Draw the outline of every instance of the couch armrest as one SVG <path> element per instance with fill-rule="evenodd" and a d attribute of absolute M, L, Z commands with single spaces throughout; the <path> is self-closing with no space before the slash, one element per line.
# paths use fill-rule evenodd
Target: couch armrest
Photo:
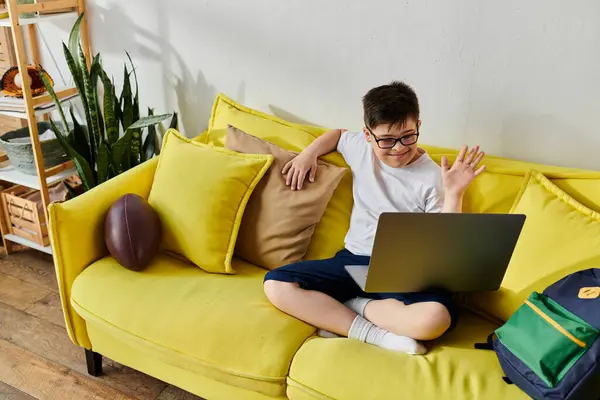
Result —
<path fill-rule="evenodd" d="M 78 275 L 90 264 L 108 254 L 104 241 L 104 224 L 105 216 L 111 205 L 121 196 L 128 193 L 137 194 L 147 199 L 149 195 L 158 161 L 156 157 L 110 180 L 75 198 L 63 203 L 54 203 L 49 206 L 49 218 L 50 236 L 62 307 L 68 333 L 70 338 L 75 344 L 91 349 L 91 344 L 88 337 L 85 322 L 73 309 L 70 302 L 72 284 Z"/>

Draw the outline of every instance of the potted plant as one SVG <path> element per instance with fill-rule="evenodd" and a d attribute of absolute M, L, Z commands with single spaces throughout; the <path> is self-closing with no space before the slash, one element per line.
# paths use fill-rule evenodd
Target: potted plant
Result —
<path fill-rule="evenodd" d="M 124 78 L 121 94 L 117 97 L 114 83 L 103 68 L 101 63 L 100 54 L 94 55 L 90 70 L 80 42 L 80 25 L 83 17 L 83 13 L 75 23 L 70 33 L 68 46 L 63 42 L 63 49 L 67 64 L 72 75 L 83 106 L 86 124 L 82 126 L 70 108 L 71 123 L 69 124 L 51 83 L 41 74 L 45 86 L 57 107 L 62 124 L 57 124 L 50 120 L 52 129 L 60 144 L 74 164 L 85 191 L 159 154 L 159 140 L 156 130 L 156 125 L 171 117 L 170 127 L 177 128 L 177 114 L 153 115 L 152 110 L 148 109 L 148 116 L 140 117 L 138 85 L 135 69 L 131 57 L 127 54 L 131 68 L 131 72 L 124 64 Z M 131 74 L 135 82 L 135 95 L 132 90 Z M 145 139 L 141 141 L 144 128 L 148 129 Z"/>

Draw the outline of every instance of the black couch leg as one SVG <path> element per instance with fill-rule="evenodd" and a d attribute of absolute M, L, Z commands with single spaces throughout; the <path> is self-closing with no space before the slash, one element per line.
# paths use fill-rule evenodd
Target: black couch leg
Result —
<path fill-rule="evenodd" d="M 102 374 L 102 355 L 87 349 L 85 349 L 86 360 L 88 373 L 92 376 L 97 377 Z"/>

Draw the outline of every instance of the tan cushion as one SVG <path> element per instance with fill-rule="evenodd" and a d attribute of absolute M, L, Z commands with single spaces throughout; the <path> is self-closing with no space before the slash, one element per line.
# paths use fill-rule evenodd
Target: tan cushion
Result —
<path fill-rule="evenodd" d="M 274 156 L 273 165 L 255 189 L 246 208 L 238 236 L 235 251 L 236 255 L 260 266 L 271 269 L 297 261 L 303 258 L 307 250 L 316 225 L 320 220 L 334 192 L 347 170 L 320 161 L 315 182 L 307 184 L 301 191 L 292 191 L 285 183 L 285 178 L 281 172 L 285 164 L 294 158 L 297 153 L 287 151 L 273 144 L 246 133 L 229 125 L 226 138 L 225 145 L 228 149 L 243 153 L 270 154 Z"/>

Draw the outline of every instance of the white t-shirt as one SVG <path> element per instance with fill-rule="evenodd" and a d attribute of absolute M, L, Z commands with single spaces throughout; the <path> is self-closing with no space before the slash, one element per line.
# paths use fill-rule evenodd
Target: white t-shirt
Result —
<path fill-rule="evenodd" d="M 341 135 L 337 148 L 351 169 L 353 176 L 353 193 L 354 203 L 351 217 L 350 228 L 345 239 L 345 245 L 348 250 L 357 255 L 371 256 L 379 216 L 384 212 L 441 212 L 443 207 L 444 193 L 440 167 L 425 153 L 413 163 L 401 168 L 394 168 L 386 165 L 377 158 L 363 133 L 346 132 Z"/>

